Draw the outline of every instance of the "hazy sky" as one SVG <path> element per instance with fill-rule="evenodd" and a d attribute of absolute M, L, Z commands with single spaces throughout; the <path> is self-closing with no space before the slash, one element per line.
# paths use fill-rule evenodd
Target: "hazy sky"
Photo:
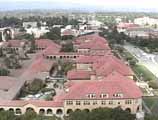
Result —
<path fill-rule="evenodd" d="M 158 11 L 158 0 L 0 0 L 0 10 L 4 10 L 21 9 L 44 9 L 42 8 L 49 9 L 58 9 L 62 8 L 65 9 L 74 8 L 78 9 L 78 8 L 82 9 L 99 10 L 99 9 L 101 10 L 112 9 L 116 10 L 125 9 L 134 11 L 134 10 L 138 11 L 136 10 L 154 11 L 152 12 Z"/>

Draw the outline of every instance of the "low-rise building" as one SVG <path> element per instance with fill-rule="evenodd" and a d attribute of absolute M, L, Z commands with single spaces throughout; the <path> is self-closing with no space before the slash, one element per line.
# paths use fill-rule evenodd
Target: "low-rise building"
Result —
<path fill-rule="evenodd" d="M 86 110 L 87 112 L 93 109 L 101 107 L 107 107 L 111 108 L 120 107 L 125 110 L 134 114 L 140 111 L 142 111 L 142 94 L 140 90 L 136 85 L 134 81 L 123 76 L 116 72 L 114 72 L 111 74 L 106 78 L 99 81 L 98 80 L 73 83 L 67 88 L 66 87 L 65 91 L 55 98 L 54 101 L 20 101 L 22 100 L 14 101 L 0 101 L 0 109 L 3 110 L 1 109 L 12 111 L 17 115 L 23 114 L 27 111 L 32 110 L 30 111 L 34 111 L 38 114 L 47 115 L 47 116 L 60 115 L 60 116 L 67 115 L 74 111 L 81 110 Z"/>
<path fill-rule="evenodd" d="M 3 50 L 10 51 L 8 50 L 18 52 L 19 51 L 25 47 L 27 47 L 28 46 L 29 48 L 29 43 L 25 40 L 10 40 L 6 42 L 2 42 L 1 47 Z"/>
<path fill-rule="evenodd" d="M 37 26 L 37 22 L 23 22 L 23 27 L 26 28 L 31 28 L 29 27 L 36 28 Z"/>
<path fill-rule="evenodd" d="M 74 83 L 66 90 L 67 92 L 65 95 L 64 99 L 63 97 L 64 103 L 64 109 L 67 115 L 70 112 L 78 110 L 85 110 L 89 111 L 96 108 L 101 107 L 107 107 L 111 108 L 120 107 L 123 109 L 128 111 L 134 114 L 138 111 L 141 111 L 142 109 L 142 94 L 139 88 L 138 88 L 133 80 L 127 78 L 116 72 L 114 72 L 104 79 L 100 80 L 89 81 Z"/>
<path fill-rule="evenodd" d="M 126 32 L 126 30 L 132 28 L 139 27 L 139 25 L 134 23 L 119 23 L 117 26 L 117 31 L 120 32 Z"/>
<path fill-rule="evenodd" d="M 149 28 L 145 27 L 136 27 L 134 28 L 128 28 L 125 33 L 127 35 L 132 38 L 139 37 L 144 38 L 148 38 L 153 36 L 151 35 L 155 33 L 154 29 Z"/>
<path fill-rule="evenodd" d="M 30 110 L 42 115 L 51 116 L 55 115 L 60 116 L 69 115 L 71 112 L 79 110 L 86 110 L 87 112 L 99 107 L 107 107 L 111 108 L 120 107 L 124 110 L 131 112 L 133 114 L 135 114 L 142 111 L 142 94 L 139 88 L 132 79 L 133 75 L 134 75 L 130 67 L 117 58 L 113 56 L 106 40 L 98 35 L 94 34 L 80 37 L 74 42 L 74 46 L 77 52 L 70 53 L 66 53 L 60 52 L 61 46 L 49 40 L 41 39 L 43 40 L 36 40 L 35 44 L 37 47 L 38 52 L 36 57 L 33 62 L 19 78 L 20 80 L 16 86 L 16 87 L 11 86 L 11 84 L 7 82 L 6 86 L 0 86 L 0 88 L 3 88 L 3 91 L 9 88 L 14 88 L 10 94 L 2 94 L 5 95 L 12 96 L 18 93 L 27 80 L 29 81 L 39 77 L 43 79 L 50 75 L 51 69 L 54 63 L 53 60 L 58 59 L 63 60 L 68 59 L 72 60 L 73 58 L 76 68 L 68 72 L 67 76 L 68 80 L 64 85 L 64 89 L 54 97 L 52 101 L 30 100 L 26 101 L 21 100 L 3 99 L 0 102 L 0 110 L 6 110 L 13 111 L 17 115 L 21 115 Z"/>
<path fill-rule="evenodd" d="M 33 35 L 31 34 L 33 34 L 35 38 L 38 38 L 44 35 L 46 33 L 51 31 L 47 28 L 49 27 L 43 27 L 37 28 L 39 27 L 34 28 L 30 27 L 32 28 L 26 28 L 26 33 Z"/>
<path fill-rule="evenodd" d="M 92 55 L 103 55 L 107 53 L 108 52 L 110 53 L 111 51 L 109 45 L 108 47 L 108 43 L 107 40 L 103 38 L 96 34 L 94 34 L 90 35 L 82 36 L 78 38 L 74 41 L 74 47 L 77 52 L 81 54 Z"/>
<path fill-rule="evenodd" d="M 156 25 L 157 27 L 158 23 L 158 19 L 152 18 L 145 16 L 143 17 L 142 17 L 134 19 L 134 23 L 137 24 L 141 25 L 142 26 L 155 26 Z"/>

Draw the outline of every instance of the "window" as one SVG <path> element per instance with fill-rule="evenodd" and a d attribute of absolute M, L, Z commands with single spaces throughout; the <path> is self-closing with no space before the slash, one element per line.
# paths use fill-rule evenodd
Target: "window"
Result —
<path fill-rule="evenodd" d="M 73 105 L 73 101 L 67 101 L 66 104 L 69 105 Z"/>
<path fill-rule="evenodd" d="M 102 98 L 107 98 L 108 96 L 108 94 L 103 93 L 99 96 Z"/>
<path fill-rule="evenodd" d="M 48 109 L 47 112 L 47 114 L 53 114 L 53 113 L 52 109 Z"/>
<path fill-rule="evenodd" d="M 80 105 L 82 103 L 80 101 L 76 101 L 76 105 Z"/>
<path fill-rule="evenodd" d="M 48 59 L 49 59 L 49 56 L 45 57 Z"/>
<path fill-rule="evenodd" d="M 112 96 L 114 97 L 123 97 L 123 94 L 121 93 L 117 93 Z"/>
<path fill-rule="evenodd" d="M 97 96 L 95 94 L 91 94 L 91 98 L 95 98 Z"/>
<path fill-rule="evenodd" d="M 126 99 L 125 104 L 132 104 L 132 100 L 127 100 Z"/>
<path fill-rule="evenodd" d="M 88 94 L 87 97 L 90 98 L 95 98 L 96 96 L 96 94 Z"/>
<path fill-rule="evenodd" d="M 22 114 L 21 109 L 17 108 L 16 110 L 16 114 L 21 114 L 21 112 Z"/>
<path fill-rule="evenodd" d="M 90 102 L 88 101 L 84 101 L 84 103 L 82 104 L 86 105 L 90 105 Z"/>
<path fill-rule="evenodd" d="M 93 105 L 97 105 L 97 101 L 93 101 Z"/>
<path fill-rule="evenodd" d="M 109 105 L 112 105 L 113 103 L 113 101 L 109 101 Z"/>
<path fill-rule="evenodd" d="M 106 101 L 101 101 L 102 106 L 103 105 L 106 105 Z"/>
<path fill-rule="evenodd" d="M 40 109 L 39 111 L 39 115 L 40 113 L 41 115 L 45 114 L 45 110 L 44 109 Z"/>

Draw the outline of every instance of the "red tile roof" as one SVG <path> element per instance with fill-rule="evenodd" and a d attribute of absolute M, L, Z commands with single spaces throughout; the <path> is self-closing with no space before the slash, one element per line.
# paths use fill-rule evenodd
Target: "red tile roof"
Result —
<path fill-rule="evenodd" d="M 21 100 L 13 100 L 11 101 L 7 100 L 5 101 L 1 100 L 0 102 L 0 106 L 4 106 L 15 107 L 22 107 L 28 104 L 31 104 L 38 107 L 62 107 L 63 105 L 63 103 L 59 102 L 50 101 L 38 100 L 25 101 Z"/>
<path fill-rule="evenodd" d="M 90 71 L 78 70 L 70 70 L 72 71 L 68 71 L 67 76 L 68 80 L 90 80 L 90 78 L 91 74 L 92 74 L 94 73 Z"/>
<path fill-rule="evenodd" d="M 51 40 L 47 39 L 38 39 L 40 40 L 36 40 L 36 44 L 38 47 L 39 48 L 44 48 L 44 50 L 40 51 L 42 52 L 37 53 L 36 57 L 39 58 L 44 57 L 42 56 L 52 55 L 56 53 L 59 53 L 61 48 L 61 46 L 55 43 Z"/>
<path fill-rule="evenodd" d="M 52 47 L 60 49 L 61 47 L 61 46 L 53 42 L 53 40 L 45 39 L 38 39 L 40 40 L 35 40 L 35 43 L 37 47 L 42 48 L 46 48 L 50 46 L 52 46 Z"/>
<path fill-rule="evenodd" d="M 101 37 L 97 34 L 91 34 L 93 35 L 88 35 L 82 36 L 77 38 L 74 43 L 76 44 L 80 44 L 88 41 L 93 41 L 93 42 L 97 41 L 101 41 L 103 43 L 108 44 L 107 40 L 105 38 Z"/>
<path fill-rule="evenodd" d="M 134 74 L 130 67 L 128 66 L 119 59 L 113 56 L 108 56 L 104 57 L 100 58 L 102 59 L 98 59 L 98 61 L 93 64 L 93 69 L 97 72 L 95 73 L 99 76 L 106 76 L 111 73 L 111 72 L 116 71 L 123 75 L 128 76 L 132 75 Z"/>
<path fill-rule="evenodd" d="M 142 93 L 141 91 L 136 85 L 134 81 L 117 73 L 111 73 L 105 80 L 99 81 L 90 81 L 82 82 L 72 85 L 72 87 L 70 87 L 68 93 L 66 93 L 64 98 L 62 99 L 91 99 L 86 96 L 89 94 L 96 94 L 96 97 L 92 99 L 119 99 L 126 98 L 124 99 L 140 98 L 142 97 Z M 112 95 L 116 94 L 119 93 L 123 94 L 123 97 L 121 98 L 117 98 Z M 102 94 L 108 94 L 108 97 L 106 98 L 101 98 L 100 95 Z"/>
<path fill-rule="evenodd" d="M 78 48 L 76 49 L 83 49 L 98 50 L 110 50 L 110 47 L 108 45 L 107 40 L 102 37 L 100 37 L 100 36 L 96 34 L 91 34 L 93 35 L 88 35 L 79 37 L 74 41 L 74 45 Z"/>
<path fill-rule="evenodd" d="M 53 61 L 45 59 L 42 57 L 40 58 L 35 60 L 22 75 L 24 77 L 28 78 L 32 78 L 38 74 L 42 72 L 49 72 L 54 63 Z"/>
<path fill-rule="evenodd" d="M 139 25 L 138 24 L 130 23 L 120 23 L 120 24 L 116 26 L 119 28 L 123 28 L 127 29 L 128 28 L 139 27 Z"/>
<path fill-rule="evenodd" d="M 56 53 L 59 53 L 60 52 L 60 48 L 52 46 L 51 44 L 50 46 L 49 46 L 44 50 L 41 52 L 41 54 L 46 55 L 52 55 Z"/>
<path fill-rule="evenodd" d="M 82 56 L 81 56 L 76 59 L 76 63 L 80 63 L 89 64 L 93 64 L 96 60 L 100 58 L 100 56 L 94 56 L 86 55 L 88 56 L 84 55 Z"/>
<path fill-rule="evenodd" d="M 104 42 L 96 41 L 92 41 L 94 40 L 86 42 L 85 42 L 81 44 L 80 44 L 78 48 L 81 49 L 87 49 L 100 50 L 106 50 L 104 49 L 109 50 L 110 50 L 109 46 L 108 45 L 103 43 Z"/>

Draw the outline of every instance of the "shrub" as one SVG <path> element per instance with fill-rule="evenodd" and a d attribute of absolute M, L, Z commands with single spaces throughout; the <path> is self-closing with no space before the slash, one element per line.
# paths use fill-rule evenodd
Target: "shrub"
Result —
<path fill-rule="evenodd" d="M 149 82 L 149 87 L 150 87 L 154 89 L 158 89 L 158 83 L 155 81 L 153 80 Z"/>
<path fill-rule="evenodd" d="M 10 72 L 9 70 L 4 68 L 0 68 L 0 76 L 8 76 Z"/>

